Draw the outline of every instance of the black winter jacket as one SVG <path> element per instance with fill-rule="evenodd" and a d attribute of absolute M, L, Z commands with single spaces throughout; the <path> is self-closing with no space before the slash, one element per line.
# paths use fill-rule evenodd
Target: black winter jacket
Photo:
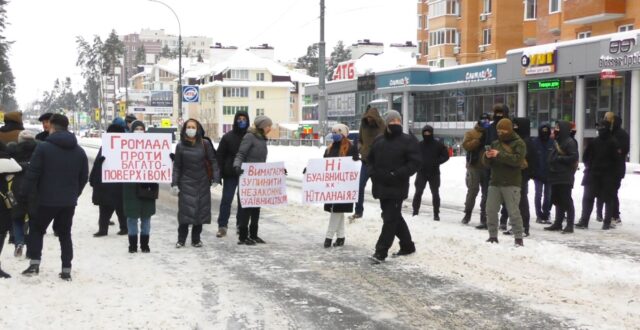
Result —
<path fill-rule="evenodd" d="M 558 123 L 560 130 L 558 136 L 556 136 L 554 144 L 549 155 L 548 161 L 549 171 L 548 183 L 552 185 L 559 184 L 567 184 L 573 186 L 575 172 L 577 168 L 577 163 L 579 159 L 578 149 L 576 141 L 570 137 L 570 123 L 566 121 L 559 121 Z"/>
<path fill-rule="evenodd" d="M 527 168 L 522 171 L 522 181 L 532 179 L 537 172 L 539 158 L 538 151 L 535 146 L 533 140 L 530 135 L 530 120 L 526 118 L 514 118 L 513 121 L 518 127 L 515 131 L 525 143 L 527 152 L 526 154 Z"/>
<path fill-rule="evenodd" d="M 611 133 L 607 130 L 607 132 L 600 133 L 598 137 L 592 140 L 585 149 L 583 156 L 583 162 L 585 166 L 582 185 L 590 185 L 596 179 L 604 179 L 610 189 L 606 189 L 608 192 L 616 186 L 619 173 L 610 169 L 617 167 L 622 157 L 619 151 L 620 147 L 616 139 L 612 137 Z"/>
<path fill-rule="evenodd" d="M 345 156 L 340 156 L 340 146 L 327 148 L 324 155 L 324 158 L 341 157 L 351 157 L 355 160 L 359 160 L 359 153 L 356 145 L 351 144 L 347 153 Z M 343 203 L 341 204 L 325 204 L 323 209 L 327 212 L 336 213 L 349 213 L 353 212 L 353 203 Z M 350 143 L 346 138 L 342 140 L 342 143 Z"/>
<path fill-rule="evenodd" d="M 628 154 L 630 150 L 630 139 L 629 135 L 621 126 L 622 122 L 620 117 L 616 116 L 614 118 L 614 122 L 612 126 L 612 134 L 618 145 L 620 156 L 616 164 L 616 170 L 618 174 L 618 179 L 620 180 L 625 177 L 626 173 L 626 159 Z"/>
<path fill-rule="evenodd" d="M 242 139 L 245 135 L 250 124 L 248 120 L 246 129 L 240 129 L 237 125 L 237 120 L 239 116 L 245 116 L 249 121 L 248 112 L 240 111 L 235 114 L 233 125 L 233 129 L 225 134 L 223 136 L 218 146 L 217 153 L 216 155 L 222 178 L 238 177 L 237 176 L 233 168 L 233 163 L 240 146 Z"/>
<path fill-rule="evenodd" d="M 552 128 L 547 124 L 539 126 L 538 133 L 538 137 L 532 140 L 535 147 L 538 159 L 535 173 L 534 178 L 543 182 L 547 182 L 548 178 L 549 171 L 548 166 L 548 159 L 552 148 L 554 148 L 554 140 L 551 139 L 549 135 Z M 549 134 L 545 136 L 543 132 L 543 128 L 548 128 Z"/>
<path fill-rule="evenodd" d="M 89 185 L 93 188 L 92 199 L 92 203 L 95 205 L 111 206 L 115 208 L 123 208 L 123 183 L 102 183 L 102 167 L 104 160 L 102 157 L 102 148 L 100 148 L 92 167 L 89 178 Z"/>
<path fill-rule="evenodd" d="M 36 142 L 32 140 L 26 140 L 20 143 L 10 143 L 7 147 L 7 151 L 12 158 L 22 167 L 22 172 L 15 174 L 11 187 L 13 192 L 17 197 L 23 185 L 25 175 L 30 166 L 30 160 L 37 146 Z M 34 190 L 30 195 L 26 201 L 19 201 L 17 206 L 12 209 L 12 215 L 17 217 L 24 216 L 26 212 L 33 217 L 37 210 L 37 194 Z"/>
<path fill-rule="evenodd" d="M 449 159 L 449 155 L 447 147 L 441 142 L 433 137 L 433 128 L 428 125 L 422 129 L 423 141 L 419 143 L 422 162 L 419 172 L 426 177 L 434 177 L 440 175 L 440 165 L 448 161 Z M 429 139 L 424 138 L 424 131 L 430 131 L 431 135 Z"/>
<path fill-rule="evenodd" d="M 25 176 L 25 180 L 19 194 L 22 200 L 26 200 L 31 192 L 37 191 L 39 206 L 64 207 L 76 206 L 78 198 L 81 194 L 88 180 L 88 160 L 84 151 L 78 144 L 76 138 L 71 132 L 61 131 L 50 135 L 44 143 L 38 144 L 31 159 L 30 166 Z"/>
<path fill-rule="evenodd" d="M 421 158 L 419 144 L 415 137 L 404 133 L 393 136 L 387 129 L 384 134 L 377 137 L 374 141 L 369 154 L 367 164 L 368 173 L 372 179 L 373 185 L 373 197 L 380 200 L 388 199 L 403 200 L 408 197 L 410 177 L 418 171 L 421 165 Z"/>

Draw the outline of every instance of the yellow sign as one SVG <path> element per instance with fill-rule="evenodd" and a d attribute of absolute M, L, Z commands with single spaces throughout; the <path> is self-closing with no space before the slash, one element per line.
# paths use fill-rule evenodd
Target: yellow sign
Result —
<path fill-rule="evenodd" d="M 526 75 L 533 75 L 538 74 L 551 73 L 556 72 L 556 62 L 557 50 L 545 52 L 525 54 L 521 57 L 521 64 L 523 68 L 523 73 Z"/>
<path fill-rule="evenodd" d="M 100 121 L 100 116 L 101 110 L 98 108 L 95 109 L 95 114 L 94 116 L 96 121 Z"/>
<path fill-rule="evenodd" d="M 165 118 L 161 120 L 161 128 L 170 128 L 171 126 L 171 119 L 167 118 Z"/>
<path fill-rule="evenodd" d="M 126 114 L 126 102 L 120 102 L 119 116 L 122 118 L 125 118 Z"/>
<path fill-rule="evenodd" d="M 4 122 L 4 114 L 5 116 L 4 112 L 0 112 L 0 121 L 3 122 Z"/>

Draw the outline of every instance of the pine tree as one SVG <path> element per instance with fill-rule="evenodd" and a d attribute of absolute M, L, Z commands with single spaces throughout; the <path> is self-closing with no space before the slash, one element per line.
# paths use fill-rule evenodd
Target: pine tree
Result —
<path fill-rule="evenodd" d="M 14 96 L 15 92 L 15 79 L 7 56 L 12 42 L 6 40 L 4 36 L 4 31 L 6 24 L 6 6 L 8 1 L 4 0 L 0 0 L 0 107 L 5 111 L 14 111 L 18 109 L 18 106 Z"/>
<path fill-rule="evenodd" d="M 351 59 L 351 54 L 350 50 L 346 49 L 342 40 L 340 40 L 334 48 L 333 52 L 331 53 L 330 58 L 329 66 L 327 72 L 327 76 L 328 80 L 332 80 L 335 70 L 339 63 L 347 61 Z"/>
<path fill-rule="evenodd" d="M 135 57 L 134 64 L 136 66 L 146 64 L 146 51 L 144 45 L 141 46 L 141 47 L 137 49 Z"/>
<path fill-rule="evenodd" d="M 318 47 L 317 43 L 312 45 L 308 46 L 306 55 L 299 57 L 295 68 L 303 69 L 307 69 L 307 74 L 314 77 L 318 77 Z"/>

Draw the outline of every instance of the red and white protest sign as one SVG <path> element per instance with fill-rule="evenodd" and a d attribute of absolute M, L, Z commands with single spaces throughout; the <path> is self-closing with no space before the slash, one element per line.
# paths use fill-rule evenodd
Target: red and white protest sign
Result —
<path fill-rule="evenodd" d="M 242 163 L 243 174 L 240 177 L 240 203 L 243 208 L 260 207 L 270 207 L 287 205 L 288 201 L 286 186 L 285 166 L 283 162 L 277 162 L 273 163 Z"/>
<path fill-rule="evenodd" d="M 143 182 L 170 183 L 172 178 L 172 162 L 170 155 L 172 151 L 171 134 L 161 133 L 109 133 L 102 136 L 102 154 L 105 158 L 102 167 L 102 181 L 106 183 L 111 182 Z"/>
<path fill-rule="evenodd" d="M 303 204 L 324 203 L 353 203 L 358 201 L 360 170 L 361 166 L 359 162 L 355 162 L 351 157 L 334 158 L 314 159 L 308 161 L 306 173 L 303 179 Z"/>

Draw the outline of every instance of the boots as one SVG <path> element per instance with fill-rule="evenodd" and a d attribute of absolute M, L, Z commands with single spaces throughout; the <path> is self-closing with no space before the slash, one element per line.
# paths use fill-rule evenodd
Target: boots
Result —
<path fill-rule="evenodd" d="M 136 235 L 130 235 L 128 236 L 129 240 L 129 253 L 137 253 L 138 249 L 138 236 Z"/>
<path fill-rule="evenodd" d="M 63 268 L 61 272 L 60 274 L 59 272 L 59 276 L 62 280 L 66 281 L 70 281 L 72 280 L 71 273 L 71 268 Z"/>
<path fill-rule="evenodd" d="M 481 212 L 480 219 L 481 224 L 475 227 L 477 229 L 488 229 L 487 224 L 487 219 L 486 214 L 485 212 Z"/>
<path fill-rule="evenodd" d="M 141 252 L 144 253 L 150 253 L 149 242 L 150 236 L 148 235 L 140 235 L 140 244 Z"/>
<path fill-rule="evenodd" d="M 575 228 L 582 229 L 588 229 L 588 220 L 580 219 L 578 223 L 575 226 Z"/>
<path fill-rule="evenodd" d="M 485 242 L 492 243 L 499 243 L 498 238 L 496 237 L 491 237 Z"/>
<path fill-rule="evenodd" d="M 461 221 L 461 223 L 466 225 L 467 224 L 470 222 L 471 218 L 471 212 L 469 212 L 465 211 L 465 214 Z"/>
<path fill-rule="evenodd" d="M 335 243 L 332 245 L 335 247 L 340 247 L 344 245 L 345 239 L 346 238 L 337 238 Z"/>
<path fill-rule="evenodd" d="M 517 247 L 521 247 L 525 246 L 523 244 L 523 239 L 521 238 L 516 238 L 515 241 L 515 246 Z"/>
<path fill-rule="evenodd" d="M 549 231 L 558 231 L 562 230 L 562 219 L 556 219 L 552 225 L 547 227 L 544 227 L 544 230 Z"/>
<path fill-rule="evenodd" d="M 24 271 L 21 273 L 25 276 L 34 276 L 39 274 L 39 264 L 30 264 L 28 268 Z"/>
<path fill-rule="evenodd" d="M 434 216 L 433 220 L 436 221 L 440 221 L 439 212 L 434 212 Z"/>
<path fill-rule="evenodd" d="M 574 220 L 572 220 L 568 219 L 565 227 L 562 232 L 564 234 L 569 234 L 574 232 Z"/>
<path fill-rule="evenodd" d="M 7 273 L 3 271 L 1 267 L 0 268 L 0 278 L 11 278 L 11 276 Z"/>
<path fill-rule="evenodd" d="M 332 239 L 328 238 L 326 238 L 324 243 L 324 247 L 326 248 L 330 248 L 332 245 Z"/>

